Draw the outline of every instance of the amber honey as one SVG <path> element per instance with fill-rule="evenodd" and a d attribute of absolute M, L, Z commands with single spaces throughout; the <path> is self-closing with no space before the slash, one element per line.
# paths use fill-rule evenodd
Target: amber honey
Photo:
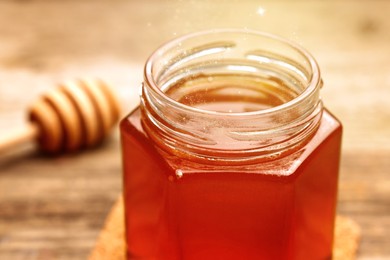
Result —
<path fill-rule="evenodd" d="M 255 76 L 236 74 L 226 74 L 208 75 L 202 74 L 177 82 L 165 92 L 167 96 L 183 104 L 204 110 L 221 112 L 238 113 L 258 111 L 278 106 L 283 104 L 291 100 L 299 94 L 274 82 L 270 81 L 266 82 L 261 78 Z"/>
<path fill-rule="evenodd" d="M 154 92 L 147 78 L 143 89 L 141 106 L 129 114 L 121 123 L 124 175 L 124 191 L 127 255 L 129 259 L 331 259 L 342 126 L 325 108 L 324 110 L 317 95 L 308 95 L 312 102 L 295 104 L 305 94 L 306 88 L 282 76 L 277 77 L 235 64 L 229 71 L 225 64 L 209 73 L 207 68 L 185 75 L 174 80 L 162 80 L 158 86 L 161 92 Z"/>

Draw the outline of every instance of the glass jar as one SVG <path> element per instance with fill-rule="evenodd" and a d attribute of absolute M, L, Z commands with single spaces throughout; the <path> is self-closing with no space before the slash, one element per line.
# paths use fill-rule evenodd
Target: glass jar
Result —
<path fill-rule="evenodd" d="M 342 129 L 341 124 L 322 105 L 320 94 L 322 82 L 318 65 L 312 56 L 296 44 L 272 35 L 248 30 L 214 30 L 188 35 L 168 42 L 152 54 L 145 66 L 140 106 L 120 122 L 124 173 L 124 192 L 127 256 L 132 259 L 331 259 Z"/>

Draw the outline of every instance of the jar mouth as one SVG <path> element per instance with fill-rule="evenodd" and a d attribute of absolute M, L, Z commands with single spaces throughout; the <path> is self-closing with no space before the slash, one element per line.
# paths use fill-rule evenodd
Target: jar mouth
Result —
<path fill-rule="evenodd" d="M 315 95 L 318 90 L 322 85 L 319 66 L 313 56 L 301 46 L 284 38 L 268 33 L 245 29 L 216 29 L 210 30 L 202 31 L 185 35 L 172 40 L 164 44 L 153 53 L 147 61 L 144 70 L 145 83 L 153 95 L 162 102 L 188 113 L 202 114 L 215 117 L 234 118 L 267 116 L 272 114 L 279 113 L 289 108 L 297 106 L 306 100 L 310 99 L 310 96 Z M 179 59 L 191 58 L 191 55 L 197 58 L 200 56 L 206 56 L 216 53 L 225 51 L 234 46 L 234 41 L 215 41 L 215 46 L 208 44 L 207 48 L 201 49 L 194 53 L 186 54 L 182 47 L 183 43 L 194 38 L 200 38 L 212 35 L 217 36 L 226 34 L 234 34 L 239 35 L 244 39 L 249 36 L 254 37 L 266 38 L 286 46 L 294 51 L 305 59 L 304 63 L 308 66 L 306 83 L 302 91 L 295 97 L 288 101 L 278 105 L 260 110 L 244 112 L 227 112 L 217 111 L 199 108 L 184 104 L 168 96 L 162 88 L 156 77 L 156 72 L 154 66 L 157 62 L 165 64 L 161 67 L 175 65 Z M 246 52 L 246 58 L 254 62 L 262 62 L 261 57 L 254 54 L 257 52 Z M 171 50 L 175 50 L 178 56 L 172 57 L 170 61 L 162 59 L 163 54 Z"/>
<path fill-rule="evenodd" d="M 274 35 L 249 30 L 229 29 L 217 29 L 190 34 L 170 41 L 155 51 L 146 62 L 144 80 L 141 96 L 142 121 L 147 133 L 162 149 L 174 154 L 185 154 L 189 157 L 204 160 L 237 162 L 265 160 L 278 157 L 297 149 L 312 136 L 318 127 L 322 114 L 322 103 L 318 92 L 322 84 L 319 68 L 313 57 L 299 45 Z"/>

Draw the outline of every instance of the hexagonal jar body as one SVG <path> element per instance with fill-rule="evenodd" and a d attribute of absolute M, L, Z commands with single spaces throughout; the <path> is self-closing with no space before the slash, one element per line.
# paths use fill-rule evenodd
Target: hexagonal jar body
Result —
<path fill-rule="evenodd" d="M 127 255 L 130 259 L 331 259 L 332 248 L 342 127 L 335 117 L 323 108 L 319 93 L 322 83 L 318 66 L 311 55 L 295 44 L 272 35 L 245 30 L 215 30 L 193 34 L 173 40 L 161 47 L 147 60 L 141 96 L 141 105 L 121 121 L 121 131 Z"/>

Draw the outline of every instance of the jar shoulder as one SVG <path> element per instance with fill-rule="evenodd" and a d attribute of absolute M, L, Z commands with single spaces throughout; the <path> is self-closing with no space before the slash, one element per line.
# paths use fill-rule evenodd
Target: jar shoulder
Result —
<path fill-rule="evenodd" d="M 342 127 L 341 122 L 331 113 L 325 108 L 322 117 L 321 122 L 317 130 L 313 136 L 303 147 L 292 153 L 274 160 L 257 163 L 229 166 L 231 165 L 217 165 L 210 163 L 210 165 L 205 164 L 188 160 L 175 155 L 170 154 L 158 148 L 148 136 L 142 127 L 141 118 L 141 113 L 139 108 L 137 108 L 121 121 L 120 126 L 122 142 L 132 142 L 138 145 L 133 149 L 139 149 L 139 146 L 155 155 L 153 157 L 155 161 L 157 155 L 160 160 L 165 161 L 166 165 L 173 171 L 179 170 L 183 174 L 187 173 L 230 172 L 234 173 L 237 172 L 256 173 L 265 175 L 284 176 L 292 176 L 304 165 L 309 161 L 316 157 L 323 157 L 324 164 L 330 153 L 339 158 L 341 145 Z"/>

